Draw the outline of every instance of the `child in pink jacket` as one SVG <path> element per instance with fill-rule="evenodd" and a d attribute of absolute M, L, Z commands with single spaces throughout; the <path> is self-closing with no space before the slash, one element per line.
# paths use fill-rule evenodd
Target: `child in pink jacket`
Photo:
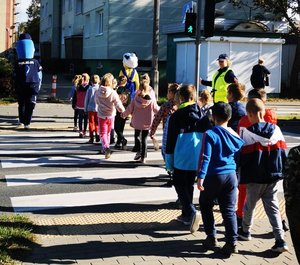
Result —
<path fill-rule="evenodd" d="M 134 136 L 135 140 L 135 146 L 137 150 L 134 160 L 140 161 L 142 163 L 146 163 L 147 151 L 147 139 L 152 122 L 154 118 L 154 114 L 159 111 L 159 106 L 158 106 L 155 98 L 150 96 L 151 86 L 150 88 L 149 82 L 142 80 L 140 84 L 140 89 L 136 93 L 134 99 L 127 108 L 125 112 L 123 112 L 121 116 L 125 119 L 130 113 L 132 116 L 130 126 L 134 128 L 135 130 Z"/>
<path fill-rule="evenodd" d="M 107 159 L 111 156 L 110 143 L 110 134 L 115 115 L 116 115 L 116 109 L 122 113 L 125 109 L 117 93 L 113 88 L 113 82 L 114 78 L 111 73 L 106 73 L 103 77 L 101 81 L 101 85 L 99 89 L 95 93 L 95 102 L 98 106 L 97 114 L 101 141 L 103 150 L 102 150 L 105 155 L 105 159 Z"/>

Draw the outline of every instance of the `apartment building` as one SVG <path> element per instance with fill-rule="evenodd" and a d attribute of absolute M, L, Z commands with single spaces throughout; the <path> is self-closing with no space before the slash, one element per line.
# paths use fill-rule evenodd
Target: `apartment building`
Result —
<path fill-rule="evenodd" d="M 16 4 L 17 4 L 15 0 L 1 0 L 0 3 L 0 37 L 1 35 L 0 42 L 0 53 L 4 52 L 13 46 L 13 44 L 15 41 L 15 14 L 16 16 L 15 8 Z"/>

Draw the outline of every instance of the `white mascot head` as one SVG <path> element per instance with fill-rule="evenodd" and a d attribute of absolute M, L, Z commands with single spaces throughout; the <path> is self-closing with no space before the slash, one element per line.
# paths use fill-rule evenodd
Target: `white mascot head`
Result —
<path fill-rule="evenodd" d="M 123 56 L 123 63 L 124 67 L 130 68 L 133 69 L 137 67 L 138 65 L 138 59 L 135 53 L 125 53 Z"/>

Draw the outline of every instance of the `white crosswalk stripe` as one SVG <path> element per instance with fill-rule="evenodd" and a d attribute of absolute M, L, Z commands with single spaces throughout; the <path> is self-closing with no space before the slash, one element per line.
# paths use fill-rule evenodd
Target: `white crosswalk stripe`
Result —
<path fill-rule="evenodd" d="M 16 197 L 11 198 L 15 212 L 35 211 L 37 210 L 54 209 L 68 207 L 73 207 L 88 206 L 109 204 L 124 203 L 137 203 L 161 201 L 176 201 L 176 191 L 172 188 L 150 187 L 148 188 L 128 189 L 85 192 L 57 194 Z M 194 196 L 197 196 L 196 192 Z"/>
<path fill-rule="evenodd" d="M 165 170 L 161 167 L 142 167 L 144 168 L 137 173 L 137 168 L 130 169 L 122 168 L 118 169 L 117 175 L 115 170 L 111 169 L 91 170 L 83 170 L 64 172 L 47 173 L 39 174 L 41 173 L 29 174 L 22 174 L 8 175 L 6 176 L 7 186 L 16 186 L 37 185 L 46 184 L 75 182 L 90 181 L 94 181 L 114 179 L 118 179 L 121 177 L 124 179 L 144 178 L 146 177 L 150 178 L 158 176 L 161 174 L 165 174 Z"/>

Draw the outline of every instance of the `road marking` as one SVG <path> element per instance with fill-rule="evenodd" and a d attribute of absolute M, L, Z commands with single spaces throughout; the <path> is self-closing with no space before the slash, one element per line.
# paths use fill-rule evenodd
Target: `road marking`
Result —
<path fill-rule="evenodd" d="M 120 204 L 133 203 L 138 204 L 140 203 L 160 201 L 175 201 L 177 198 L 176 192 L 174 188 L 158 187 L 149 188 L 126 189 L 106 191 L 79 192 L 73 193 L 54 194 L 29 196 L 13 197 L 11 198 L 12 206 L 15 212 L 25 212 L 52 209 L 71 207 L 77 207 L 101 205 L 112 204 Z M 199 197 L 199 192 L 195 190 L 194 195 L 195 199 Z"/>
<path fill-rule="evenodd" d="M 91 164 L 97 164 L 105 162 L 106 163 L 119 163 L 134 162 L 133 158 L 135 154 L 131 152 L 113 152 L 109 160 L 104 159 L 104 155 L 78 155 L 74 154 L 69 156 L 51 156 L 47 157 L 27 158 L 10 158 L 1 160 L 2 168 L 20 168 L 27 167 L 50 166 L 79 166 Z M 162 157 L 160 152 L 148 152 L 147 162 L 150 162 L 154 160 L 161 160 L 162 162 Z"/>
<path fill-rule="evenodd" d="M 165 169 L 161 167 L 145 167 L 138 171 L 136 168 L 127 169 L 121 168 L 117 171 L 114 169 L 84 170 L 71 171 L 65 172 L 42 173 L 30 174 L 25 174 L 7 175 L 5 176 L 7 184 L 7 186 L 17 186 L 36 185 L 58 183 L 78 182 L 85 181 L 94 181 L 116 179 L 126 179 L 149 178 L 153 178 L 166 173 Z"/>

